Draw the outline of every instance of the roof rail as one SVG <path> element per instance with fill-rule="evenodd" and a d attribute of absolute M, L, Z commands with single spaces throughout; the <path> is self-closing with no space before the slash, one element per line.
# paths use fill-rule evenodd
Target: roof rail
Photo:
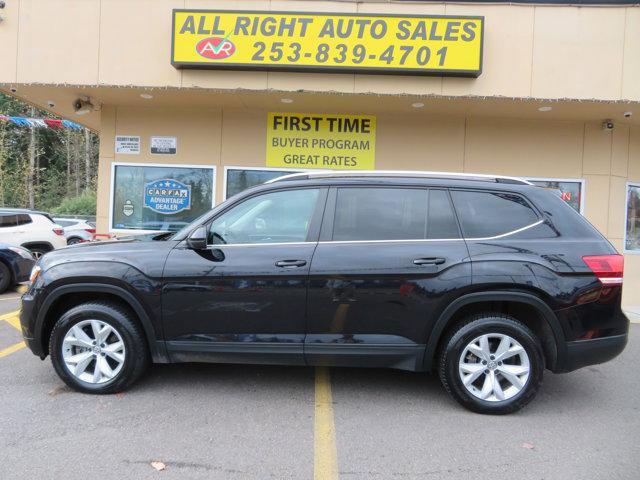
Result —
<path fill-rule="evenodd" d="M 284 181 L 304 179 L 323 178 L 376 177 L 391 177 L 449 179 L 461 179 L 475 181 L 516 184 L 531 185 L 531 183 L 523 179 L 517 177 L 476 174 L 448 172 L 408 171 L 387 171 L 383 170 L 369 171 L 319 171 L 302 172 L 290 174 L 269 180 L 264 183 L 272 183 Z"/>

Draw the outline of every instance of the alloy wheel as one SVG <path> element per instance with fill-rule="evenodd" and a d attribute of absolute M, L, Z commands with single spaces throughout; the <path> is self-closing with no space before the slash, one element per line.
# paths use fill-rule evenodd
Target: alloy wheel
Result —
<path fill-rule="evenodd" d="M 125 361 L 126 351 L 122 337 L 116 329 L 104 321 L 92 319 L 82 321 L 71 327 L 66 334 L 62 343 L 62 355 L 67 370 L 75 377 L 82 381 L 92 384 L 99 384 L 107 382 L 114 378 L 120 373 Z"/>
<path fill-rule="evenodd" d="M 528 355 L 520 343 L 508 335 L 497 333 L 488 333 L 475 338 L 464 348 L 459 359 L 459 377 L 467 391 L 475 397 L 485 401 L 498 402 L 507 400 L 515 396 L 526 386 L 530 371 L 530 363 Z"/>

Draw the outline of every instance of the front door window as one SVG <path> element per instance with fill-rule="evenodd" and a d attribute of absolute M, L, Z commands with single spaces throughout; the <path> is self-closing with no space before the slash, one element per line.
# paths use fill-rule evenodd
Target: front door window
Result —
<path fill-rule="evenodd" d="M 319 193 L 319 189 L 301 189 L 299 190 L 287 190 L 263 194 L 252 197 L 235 206 L 215 219 L 209 228 L 208 244 L 248 244 L 271 243 L 288 243 L 305 242 Z"/>

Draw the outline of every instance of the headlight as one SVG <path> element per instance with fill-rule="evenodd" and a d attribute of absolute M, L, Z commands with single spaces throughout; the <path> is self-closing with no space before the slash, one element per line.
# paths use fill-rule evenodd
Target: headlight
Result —
<path fill-rule="evenodd" d="M 35 265 L 32 269 L 31 271 L 30 278 L 29 280 L 32 285 L 36 280 L 40 274 L 42 270 L 40 266 L 39 265 Z"/>
<path fill-rule="evenodd" d="M 19 255 L 23 258 L 33 260 L 34 258 L 30 251 L 26 249 L 21 247 L 9 246 L 8 248 L 12 251 Z"/>

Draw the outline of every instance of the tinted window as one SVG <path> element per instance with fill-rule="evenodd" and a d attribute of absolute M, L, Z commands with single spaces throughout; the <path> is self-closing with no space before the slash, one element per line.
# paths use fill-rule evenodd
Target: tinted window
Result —
<path fill-rule="evenodd" d="M 457 221 L 447 192 L 443 190 L 430 190 L 429 197 L 429 213 L 427 227 L 427 238 L 432 239 L 451 239 L 460 237 Z"/>
<path fill-rule="evenodd" d="M 0 228 L 15 227 L 17 224 L 16 219 L 16 215 L 12 214 L 8 215 L 0 215 Z"/>
<path fill-rule="evenodd" d="M 339 188 L 337 194 L 333 234 L 333 240 L 342 241 L 365 240 L 424 239 L 426 232 L 427 191 L 420 189 L 382 188 Z"/>
<path fill-rule="evenodd" d="M 32 221 L 31 217 L 27 214 L 19 214 L 16 216 L 17 220 L 17 225 L 22 225 L 32 223 Z"/>
<path fill-rule="evenodd" d="M 532 224 L 538 220 L 538 216 L 525 199 L 518 195 L 509 193 L 460 191 L 451 192 L 464 235 L 468 238 L 475 238 L 490 237 L 507 233 Z"/>
<path fill-rule="evenodd" d="M 210 228 L 209 237 L 209 244 L 231 243 L 236 244 L 305 242 L 319 193 L 319 189 L 302 189 L 268 193 L 252 197 L 233 207 L 214 220 Z"/>
<path fill-rule="evenodd" d="M 66 227 L 74 225 L 79 222 L 68 220 L 66 220 L 54 219 L 54 222 L 59 225 L 63 227 Z"/>

